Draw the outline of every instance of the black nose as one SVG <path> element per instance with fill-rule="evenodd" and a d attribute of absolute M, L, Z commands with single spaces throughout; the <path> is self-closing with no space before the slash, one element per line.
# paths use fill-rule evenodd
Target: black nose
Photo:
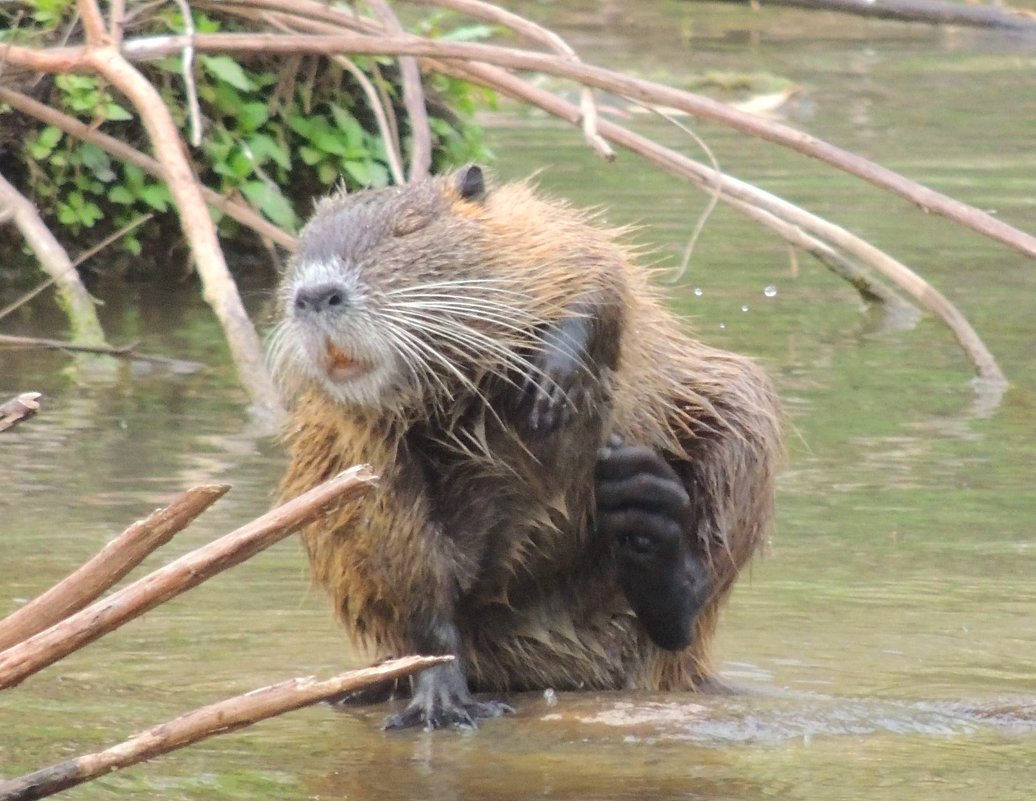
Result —
<path fill-rule="evenodd" d="M 348 298 L 346 290 L 340 285 L 331 283 L 302 287 L 295 292 L 294 307 L 297 314 L 323 314 L 340 312 L 346 309 L 348 305 Z"/>

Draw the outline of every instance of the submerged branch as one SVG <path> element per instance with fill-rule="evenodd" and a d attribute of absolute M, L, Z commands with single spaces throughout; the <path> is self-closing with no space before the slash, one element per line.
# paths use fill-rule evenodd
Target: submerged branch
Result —
<path fill-rule="evenodd" d="M 351 671 L 323 681 L 310 677 L 293 679 L 254 690 L 186 713 L 170 721 L 153 727 L 107 749 L 68 760 L 20 777 L 0 782 L 0 801 L 26 801 L 45 797 L 117 770 L 193 744 L 208 737 L 229 733 L 266 719 L 329 699 L 346 692 L 354 692 L 382 682 L 399 679 L 451 660 L 450 656 L 412 656 L 388 661 L 372 667 Z"/>
<path fill-rule="evenodd" d="M 43 395 L 38 392 L 24 392 L 14 398 L 0 404 L 0 432 L 6 431 L 37 414 L 39 407 L 39 399 Z"/>
<path fill-rule="evenodd" d="M 205 366 L 198 362 L 163 356 L 141 353 L 135 350 L 138 343 L 131 343 L 125 346 L 112 346 L 108 345 L 96 346 L 84 345 L 61 340 L 0 334 L 0 346 L 20 348 L 36 348 L 98 354 L 168 365 L 174 365 L 193 371 L 201 369 Z"/>
<path fill-rule="evenodd" d="M 996 28 L 1027 32 L 1036 32 L 1036 18 L 1027 10 L 989 5 L 977 5 L 939 0 L 754 0 L 761 6 L 787 6 L 810 10 L 839 12 L 866 17 L 941 25 L 957 25 L 973 27 Z M 748 0 L 722 0 L 745 5 L 749 5 Z"/>

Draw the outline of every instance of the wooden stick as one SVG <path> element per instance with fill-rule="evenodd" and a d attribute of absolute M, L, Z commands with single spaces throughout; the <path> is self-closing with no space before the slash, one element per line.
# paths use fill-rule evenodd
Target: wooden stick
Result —
<path fill-rule="evenodd" d="M 20 777 L 0 782 L 0 801 L 24 801 L 45 797 L 114 771 L 194 743 L 211 736 L 225 734 L 271 717 L 388 680 L 404 677 L 452 659 L 448 656 L 427 657 L 413 656 L 386 662 L 376 666 L 348 672 L 324 681 L 318 681 L 311 677 L 294 679 L 262 688 L 194 710 L 136 735 L 110 748 L 62 762 Z"/>
<path fill-rule="evenodd" d="M 194 587 L 220 572 L 244 561 L 322 515 L 332 504 L 364 492 L 376 479 L 368 466 L 360 465 L 345 471 L 233 532 L 187 554 L 118 591 L 94 603 L 46 630 L 0 653 L 0 689 L 15 686 L 27 677 L 166 601 Z"/>
<path fill-rule="evenodd" d="M 95 600 L 127 574 L 152 552 L 167 542 L 226 493 L 231 485 L 222 484 L 193 487 L 182 493 L 165 507 L 136 522 L 107 544 L 92 558 L 62 581 L 0 621 L 0 650 L 5 649 L 57 623 Z"/>
<path fill-rule="evenodd" d="M 35 416 L 39 408 L 38 399 L 43 396 L 37 392 L 24 392 L 12 399 L 0 404 L 0 432 L 8 430 L 22 422 Z"/>

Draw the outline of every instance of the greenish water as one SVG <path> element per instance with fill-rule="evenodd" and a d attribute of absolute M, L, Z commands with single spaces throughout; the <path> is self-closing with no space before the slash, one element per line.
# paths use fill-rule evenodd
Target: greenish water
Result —
<path fill-rule="evenodd" d="M 778 384 L 790 418 L 790 464 L 780 482 L 779 527 L 771 549 L 739 586 L 720 632 L 723 674 L 753 692 L 732 698 L 561 694 L 555 706 L 535 694 L 513 698 L 518 714 L 469 733 L 381 733 L 383 709 L 343 713 L 313 707 L 69 791 L 68 798 L 240 799 L 333 798 L 368 799 L 1030 799 L 1036 782 L 1036 429 L 1036 264 L 812 162 L 710 126 L 694 124 L 726 169 L 850 227 L 913 266 L 961 306 L 1014 384 L 993 411 L 977 402 L 969 366 L 947 331 L 928 317 L 909 330 L 884 328 L 846 285 L 804 256 L 793 269 L 783 244 L 722 208 L 711 219 L 673 300 L 704 340 L 758 357 Z M 1032 230 L 1036 203 L 1036 46 L 1013 37 L 800 13 L 669 2 L 648 3 L 524 3 L 525 12 L 558 25 L 587 59 L 679 83 L 711 70 L 768 72 L 794 81 L 802 91 L 779 113 L 791 122 Z M 283 462 L 277 446 L 251 431 L 218 328 L 191 288 L 99 287 L 104 324 L 113 342 L 143 338 L 146 349 L 207 363 L 200 373 L 124 364 L 108 380 L 78 383 L 62 354 L 0 352 L 0 395 L 35 389 L 47 395 L 42 415 L 0 438 L 0 614 L 49 586 L 98 550 L 108 538 L 188 485 L 218 480 L 235 484 L 231 494 L 143 566 L 154 568 L 264 512 Z M 294 675 L 328 675 L 364 660 L 349 650 L 317 593 L 309 590 L 301 550 L 289 540 L 0 695 L 0 774 L 10 776 L 109 744 L 193 707 Z M 658 263 L 673 266 L 706 200 L 627 155 L 609 167 L 584 151 L 578 131 L 506 108 L 489 122 L 500 175 L 509 179 L 541 168 L 544 189 L 583 205 L 604 205 L 611 223 L 637 222 Z M 42 299 L 4 324 L 4 331 L 50 335 L 61 320 Z M 696 147 L 683 133 L 645 116 L 631 115 L 630 124 L 695 156 Z M 245 291 L 259 314 L 269 301 L 269 280 Z M 0 303 L 18 293 L 0 286 Z"/>

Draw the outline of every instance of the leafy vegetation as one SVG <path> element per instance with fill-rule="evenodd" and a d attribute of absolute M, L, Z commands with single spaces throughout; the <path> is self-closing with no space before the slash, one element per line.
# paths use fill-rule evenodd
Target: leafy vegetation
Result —
<path fill-rule="evenodd" d="M 194 168 L 206 185 L 223 195 L 244 199 L 274 224 L 294 232 L 311 207 L 311 199 L 339 182 L 349 190 L 387 185 L 392 180 L 386 150 L 365 95 L 350 73 L 329 60 L 310 58 L 252 60 L 245 64 L 225 55 L 203 54 L 194 59 L 193 74 L 203 130 L 199 146 L 190 149 Z M 50 224 L 73 240 L 92 228 L 95 240 L 148 212 L 156 219 L 124 236 L 121 246 L 135 255 L 170 222 L 171 204 L 166 185 L 136 167 L 118 162 L 99 148 L 65 135 L 58 128 L 37 124 L 0 105 L 0 129 L 14 118 L 25 133 L 17 140 L 0 138 L 0 155 L 14 156 L 15 167 L 8 175 L 38 204 Z M 494 102 L 492 94 L 457 80 L 436 76 L 427 80 L 435 166 L 490 158 L 473 116 L 478 109 Z M 134 113 L 97 77 L 63 74 L 30 90 L 41 100 L 124 141 L 144 149 L 148 138 Z M 0 10 L 0 41 L 39 42 L 57 41 L 74 19 L 72 0 L 33 0 L 21 6 L 28 11 L 17 18 L 10 10 Z M 169 58 L 140 67 L 158 88 L 181 130 L 190 130 L 189 101 L 181 58 Z M 406 126 L 392 58 L 357 58 L 353 61 L 372 81 L 400 126 Z M 158 7 L 146 21 L 134 23 L 133 35 L 184 32 L 184 21 L 175 6 Z M 201 33 L 238 29 L 234 20 L 193 10 L 194 29 Z M 422 26 L 456 38 L 481 38 L 492 32 L 483 25 L 448 31 L 441 13 Z M 233 219 L 218 219 L 221 235 L 233 237 L 240 233 Z M 405 127 L 399 132 L 405 154 L 409 141 Z"/>

